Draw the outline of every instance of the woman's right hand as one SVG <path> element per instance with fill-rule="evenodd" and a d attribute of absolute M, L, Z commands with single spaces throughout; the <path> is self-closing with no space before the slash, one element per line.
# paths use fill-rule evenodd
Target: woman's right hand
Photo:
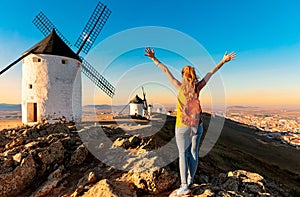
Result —
<path fill-rule="evenodd" d="M 155 58 L 155 53 L 154 48 L 150 49 L 150 47 L 147 47 L 145 50 L 146 53 L 144 55 L 149 57 L 151 59 Z"/>
<path fill-rule="evenodd" d="M 222 61 L 225 63 L 235 59 L 236 55 L 236 53 L 234 52 L 232 52 L 228 54 L 227 51 L 226 51 L 223 57 Z"/>

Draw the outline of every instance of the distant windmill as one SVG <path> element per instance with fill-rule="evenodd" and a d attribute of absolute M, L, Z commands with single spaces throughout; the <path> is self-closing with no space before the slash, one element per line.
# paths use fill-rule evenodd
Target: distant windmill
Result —
<path fill-rule="evenodd" d="M 111 13 L 111 11 L 103 4 L 99 2 L 89 20 L 75 44 L 78 49 L 76 53 L 71 50 L 71 44 L 50 21 L 41 11 L 33 21 L 34 25 L 47 37 L 35 45 L 15 61 L 0 72 L 0 75 L 6 71 L 21 60 L 23 64 L 22 71 L 22 122 L 26 124 L 31 122 L 35 122 L 63 120 L 68 121 L 77 120 L 81 120 L 82 106 L 81 74 L 79 69 L 108 96 L 113 97 L 115 89 L 95 68 L 79 55 L 81 51 L 86 54 L 88 53 Z"/>
<path fill-rule="evenodd" d="M 130 114 L 132 118 L 136 118 L 149 119 L 151 115 L 151 105 L 148 106 L 146 98 L 146 94 L 143 87 L 142 86 L 143 98 L 145 99 L 141 99 L 137 94 L 129 103 L 129 114 Z"/>

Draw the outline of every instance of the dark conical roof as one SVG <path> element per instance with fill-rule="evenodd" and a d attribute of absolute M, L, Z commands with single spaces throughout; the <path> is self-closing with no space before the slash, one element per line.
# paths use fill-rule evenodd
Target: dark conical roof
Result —
<path fill-rule="evenodd" d="M 132 103 L 139 104 L 143 104 L 144 103 L 142 99 L 137 95 L 129 102 Z"/>
<path fill-rule="evenodd" d="M 54 55 L 63 56 L 79 60 L 80 61 L 81 61 L 78 55 L 75 54 L 65 43 L 57 34 L 55 30 L 53 29 L 51 33 L 46 37 L 38 43 L 28 50 L 29 51 L 35 48 L 37 48 L 31 53 L 38 54 L 47 54 Z"/>

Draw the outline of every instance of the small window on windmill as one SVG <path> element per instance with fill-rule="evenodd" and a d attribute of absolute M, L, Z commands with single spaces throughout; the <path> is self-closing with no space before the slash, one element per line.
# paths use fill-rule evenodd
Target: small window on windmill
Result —
<path fill-rule="evenodd" d="M 29 84 L 28 87 L 30 89 L 32 89 L 32 84 Z"/>
<path fill-rule="evenodd" d="M 62 64 L 67 64 L 67 60 L 65 59 L 63 59 L 61 60 Z"/>
<path fill-rule="evenodd" d="M 35 57 L 33 57 L 33 62 L 41 62 L 41 58 Z"/>

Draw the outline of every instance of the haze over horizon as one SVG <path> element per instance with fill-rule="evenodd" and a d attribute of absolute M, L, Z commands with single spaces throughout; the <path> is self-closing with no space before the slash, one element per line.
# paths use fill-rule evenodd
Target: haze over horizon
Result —
<path fill-rule="evenodd" d="M 225 51 L 236 51 L 237 59 L 224 65 L 218 73 L 221 79 L 225 95 L 226 105 L 269 106 L 300 106 L 300 98 L 299 83 L 300 41 L 299 12 L 300 2 L 295 0 L 285 1 L 241 1 L 232 0 L 219 3 L 193 0 L 188 3 L 181 1 L 161 1 L 155 0 L 148 2 L 134 0 L 129 3 L 121 1 L 113 1 L 103 0 L 102 3 L 106 4 L 112 13 L 86 59 L 93 62 L 93 66 L 109 81 L 114 85 L 122 84 L 121 89 L 127 89 L 126 93 L 121 92 L 119 97 L 112 100 L 98 89 L 83 74 L 83 105 L 94 104 L 111 104 L 126 105 L 131 98 L 136 94 L 142 97 L 141 86 L 144 86 L 149 103 L 156 103 L 164 105 L 176 105 L 176 94 L 167 80 L 151 61 L 144 54 L 144 47 L 129 49 L 125 53 L 117 54 L 117 49 L 125 47 L 133 38 L 124 38 L 123 42 L 112 44 L 110 50 L 101 51 L 101 44 L 118 33 L 129 29 L 153 26 L 165 27 L 183 34 L 199 43 L 212 61 L 207 62 L 201 57 L 203 53 L 199 51 L 199 61 L 202 65 L 193 65 L 199 67 L 197 74 L 202 77 L 220 60 Z M 17 2 L 5 0 L 1 2 L 0 15 L 2 19 L 0 29 L 0 71 L 32 46 L 44 38 L 31 22 L 41 10 L 72 43 L 76 40 L 90 16 L 98 1 L 92 0 L 87 3 L 83 1 L 59 1 L 55 0 L 50 3 L 42 3 L 38 4 L 32 0 Z M 0 103 L 21 103 L 21 63 L 19 63 L 0 76 Z M 193 49 L 185 48 L 186 53 L 185 57 L 169 49 L 157 48 L 156 54 L 159 59 L 170 67 L 178 78 L 182 66 L 190 63 L 195 58 Z M 204 108 L 211 105 L 212 97 L 212 90 L 206 87 L 201 94 L 201 103 Z M 158 78 L 160 83 L 143 83 L 143 79 L 149 75 Z M 177 47 L 181 47 L 180 41 L 171 37 L 162 37 L 167 41 L 179 42 Z M 102 65 L 103 60 L 113 57 L 114 61 L 108 65 Z M 146 40 L 157 35 L 148 34 L 143 36 Z M 216 79 L 215 75 L 209 83 Z M 136 80 L 140 84 L 133 84 Z"/>

